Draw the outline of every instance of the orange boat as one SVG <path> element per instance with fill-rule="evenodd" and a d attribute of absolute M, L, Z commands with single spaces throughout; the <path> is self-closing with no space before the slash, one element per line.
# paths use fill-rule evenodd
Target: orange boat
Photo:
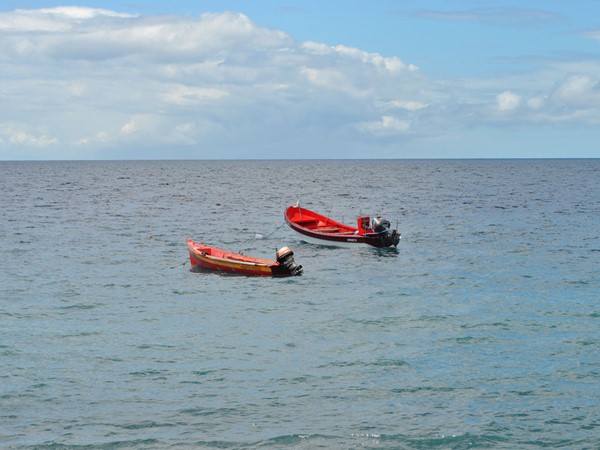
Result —
<path fill-rule="evenodd" d="M 321 245 L 344 246 L 353 246 L 357 244 L 365 244 L 377 247 L 396 247 L 399 243 L 401 236 L 396 230 L 392 229 L 389 221 L 380 217 L 376 217 L 372 219 L 368 216 L 358 216 L 357 221 L 357 227 L 346 225 L 295 204 L 287 208 L 284 214 L 285 220 L 290 227 L 300 235 L 302 240 L 307 242 Z"/>
<path fill-rule="evenodd" d="M 253 257 L 234 253 L 196 242 L 187 237 L 187 242 L 190 258 L 190 262 L 193 269 L 196 268 L 219 271 L 252 276 L 267 276 L 280 277 L 300 275 L 304 272 L 302 266 L 295 263 L 292 250 L 287 247 L 283 247 L 276 252 L 276 261 Z"/>

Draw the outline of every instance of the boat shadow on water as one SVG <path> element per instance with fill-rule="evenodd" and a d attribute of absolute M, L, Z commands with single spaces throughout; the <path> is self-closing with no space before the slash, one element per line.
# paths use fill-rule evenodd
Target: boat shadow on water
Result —
<path fill-rule="evenodd" d="M 368 252 L 372 254 L 374 253 L 375 254 L 380 257 L 386 258 L 391 257 L 398 257 L 400 254 L 398 247 L 388 247 L 384 248 L 372 248 L 362 249 L 365 253 Z"/>
<path fill-rule="evenodd" d="M 297 279 L 297 277 L 286 275 L 273 275 L 269 277 L 256 277 L 255 275 L 251 275 L 243 273 L 211 269 L 198 266 L 194 266 L 189 269 L 189 272 L 193 273 L 202 274 L 225 277 L 228 278 L 246 278 L 259 279 L 263 278 L 268 279 L 280 279 L 293 280 Z"/>
<path fill-rule="evenodd" d="M 400 254 L 400 249 L 397 247 L 379 247 L 363 246 L 343 247 L 336 245 L 332 245 L 309 242 L 302 240 L 295 241 L 295 246 L 297 249 L 312 248 L 329 252 L 341 252 L 356 251 L 357 254 L 364 255 L 372 255 L 374 254 L 381 257 L 398 257 Z"/>

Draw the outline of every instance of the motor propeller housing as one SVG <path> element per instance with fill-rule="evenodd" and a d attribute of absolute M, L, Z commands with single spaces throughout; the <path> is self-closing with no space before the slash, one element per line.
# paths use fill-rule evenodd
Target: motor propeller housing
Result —
<path fill-rule="evenodd" d="M 276 257 L 277 261 L 289 274 L 294 275 L 300 275 L 304 272 L 302 266 L 297 264 L 294 259 L 293 255 L 294 255 L 293 251 L 287 247 L 283 247 L 276 252 Z"/>
<path fill-rule="evenodd" d="M 400 240 L 400 236 L 396 229 L 392 230 L 391 227 L 391 223 L 386 219 L 379 217 L 377 217 L 372 219 L 372 225 L 375 232 L 380 235 L 384 245 L 384 247 L 393 246 L 397 246 Z"/>

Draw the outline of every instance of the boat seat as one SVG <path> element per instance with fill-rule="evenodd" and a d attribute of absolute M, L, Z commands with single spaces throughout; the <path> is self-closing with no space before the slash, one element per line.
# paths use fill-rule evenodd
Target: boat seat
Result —
<path fill-rule="evenodd" d="M 322 227 L 324 228 L 319 228 L 319 231 L 327 233 L 332 233 L 339 232 L 339 228 L 335 227 Z"/>
<path fill-rule="evenodd" d="M 306 227 L 314 226 L 318 225 L 318 221 L 314 219 L 302 219 L 298 220 L 294 220 L 294 223 Z"/>

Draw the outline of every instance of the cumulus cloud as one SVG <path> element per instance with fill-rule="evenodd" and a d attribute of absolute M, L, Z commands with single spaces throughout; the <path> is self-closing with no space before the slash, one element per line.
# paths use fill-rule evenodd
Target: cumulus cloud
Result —
<path fill-rule="evenodd" d="M 21 147 L 74 147 L 84 155 L 86 151 L 128 145 L 132 148 L 187 146 L 203 149 L 225 145 L 247 149 L 247 153 L 267 143 L 288 143 L 295 139 L 304 143 L 325 140 L 355 142 L 357 137 L 388 142 L 408 136 L 425 136 L 475 121 L 488 127 L 514 120 L 520 123 L 549 123 L 575 121 L 589 125 L 599 114 L 598 67 L 571 67 L 547 82 L 528 85 L 517 79 L 432 80 L 416 66 L 396 56 L 386 56 L 345 45 L 332 46 L 317 42 L 298 42 L 283 31 L 257 26 L 249 17 L 237 12 L 207 13 L 196 17 L 172 15 L 133 15 L 108 10 L 70 6 L 0 13 L 0 62 L 4 76 L 0 91 L 0 150 Z"/>
<path fill-rule="evenodd" d="M 85 136 L 77 139 L 76 141 L 72 142 L 72 145 L 76 146 L 86 147 L 90 145 L 103 144 L 108 144 L 111 142 L 111 138 L 108 132 L 104 131 L 99 131 L 93 136 Z"/>
<path fill-rule="evenodd" d="M 355 127 L 363 133 L 385 136 L 406 134 L 410 129 L 410 122 L 395 116 L 386 115 L 377 120 L 362 122 Z"/>
<path fill-rule="evenodd" d="M 591 104 L 597 104 L 600 93 L 600 83 L 597 78 L 588 75 L 580 74 L 570 76 L 559 85 L 553 94 L 554 98 L 568 103 Z"/>
<path fill-rule="evenodd" d="M 0 124 L 0 145 L 21 146 L 45 147 L 57 145 L 57 139 L 49 136 L 44 132 L 33 130 L 29 130 L 19 125 L 8 123 Z"/>
<path fill-rule="evenodd" d="M 68 19 L 78 20 L 104 16 L 111 17 L 133 17 L 134 15 L 123 13 L 119 13 L 111 10 L 74 6 L 57 6 L 59 7 L 47 8 L 42 8 L 38 10 L 18 10 L 16 12 L 26 16 L 31 15 L 45 14 L 49 17 L 57 16 L 56 17 L 61 16 Z"/>
<path fill-rule="evenodd" d="M 143 139 L 156 143 L 182 142 L 191 145 L 209 138 L 217 141 L 221 132 L 225 140 L 255 134 L 255 130 L 302 126 L 343 130 L 350 124 L 363 122 L 391 92 L 411 90 L 409 78 L 418 71 L 415 65 L 405 64 L 398 56 L 388 57 L 343 45 L 329 46 L 314 42 L 297 42 L 282 31 L 257 27 L 246 15 L 231 12 L 203 14 L 199 17 L 135 15 L 100 9 L 76 7 L 59 7 L 33 10 L 20 10 L 0 14 L 0 58 L 7 69 L 20 77 L 8 81 L 0 92 L 0 101 L 11 106 L 0 111 L 0 123 L 20 117 L 22 126 L 36 120 L 55 132 L 55 136 L 9 138 L 6 130 L 0 145 L 74 144 L 78 147 L 116 145 Z M 385 130 L 402 131 L 406 126 L 403 122 L 384 118 L 379 125 L 364 126 L 362 131 L 377 134 Z M 395 106 L 409 110 L 419 109 L 420 101 Z"/>
<path fill-rule="evenodd" d="M 497 107 L 499 111 L 511 111 L 517 109 L 520 105 L 522 100 L 521 96 L 518 95 L 509 91 L 505 91 L 497 96 L 496 99 Z"/>
<path fill-rule="evenodd" d="M 320 55 L 338 55 L 363 62 L 364 63 L 372 65 L 377 68 L 391 72 L 400 72 L 406 69 L 413 71 L 417 70 L 416 66 L 412 65 L 406 66 L 398 57 L 384 57 L 376 53 L 369 53 L 356 48 L 348 47 L 343 45 L 339 45 L 331 47 L 325 45 L 312 42 L 307 42 L 302 45 L 306 49 Z"/>
<path fill-rule="evenodd" d="M 125 135 L 128 135 L 133 133 L 137 130 L 137 126 L 134 120 L 132 120 L 123 125 L 121 129 L 121 133 Z"/>
<path fill-rule="evenodd" d="M 562 124 L 569 123 L 590 126 L 596 126 L 600 124 L 600 78 L 586 74 L 579 74 L 575 75 L 570 75 L 556 85 L 557 86 L 544 97 L 539 108 L 536 108 L 536 114 L 534 120 L 555 124 L 557 123 Z"/>
<path fill-rule="evenodd" d="M 539 96 L 537 97 L 533 97 L 527 100 L 527 104 L 530 109 L 534 110 L 538 110 L 542 108 L 544 106 L 546 99 L 547 98 Z"/>

